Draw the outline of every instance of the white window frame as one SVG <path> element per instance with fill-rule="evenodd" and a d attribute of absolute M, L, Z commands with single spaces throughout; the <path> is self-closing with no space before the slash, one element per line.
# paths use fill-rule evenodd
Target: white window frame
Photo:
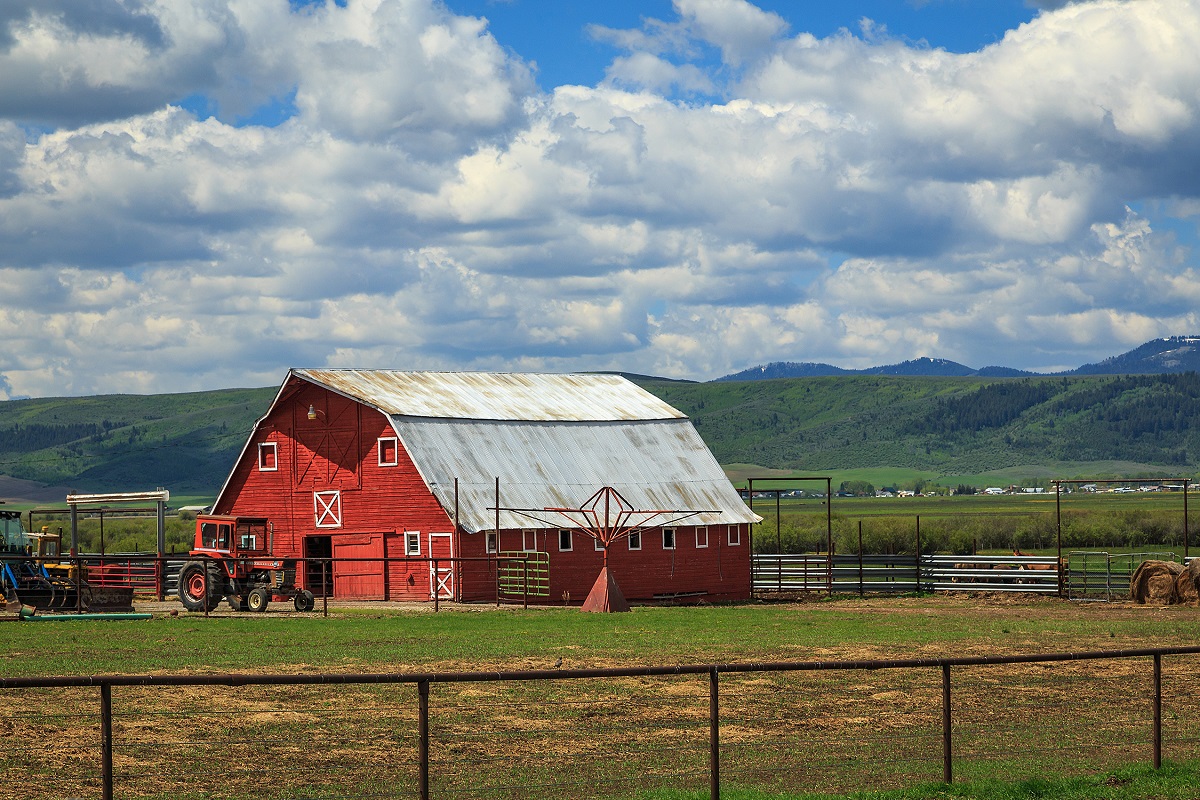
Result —
<path fill-rule="evenodd" d="M 315 528 L 342 528 L 342 510 L 340 490 L 329 491 L 314 492 L 314 502 Z"/>
<path fill-rule="evenodd" d="M 705 549 L 709 547 L 708 526 L 695 526 L 695 533 L 696 549 Z"/>
<path fill-rule="evenodd" d="M 558 548 L 559 552 L 569 552 L 573 551 L 573 534 L 571 530 L 567 529 L 560 529 L 558 532 Z M 564 547 L 564 541 L 567 546 Z"/>
<path fill-rule="evenodd" d="M 727 542 L 728 546 L 741 546 L 740 527 L 741 526 L 732 524 L 728 525 Z"/>
<path fill-rule="evenodd" d="M 405 555 L 408 557 L 421 556 L 421 539 L 419 531 L 404 531 L 405 541 Z M 415 552 L 413 547 L 415 541 Z"/>
<path fill-rule="evenodd" d="M 631 531 L 627 537 L 628 549 L 631 551 L 639 551 L 642 549 L 641 536 L 641 531 L 635 531 Z"/>
<path fill-rule="evenodd" d="M 498 533 L 493 531 L 485 533 L 485 552 L 489 554 L 494 554 L 498 552 Z"/>
<path fill-rule="evenodd" d="M 537 529 L 522 529 L 522 552 L 537 552 Z"/>
<path fill-rule="evenodd" d="M 672 550 L 676 549 L 677 541 L 675 528 L 663 528 L 662 532 L 663 550 Z M 670 542 L 668 545 L 668 539 L 669 538 Z"/>
<path fill-rule="evenodd" d="M 599 538 L 593 538 L 594 550 L 597 551 L 602 551 L 605 549 L 602 542 Z"/>
<path fill-rule="evenodd" d="M 399 442 L 397 437 L 379 437 L 377 440 L 377 446 L 378 466 L 383 467 L 388 467 L 397 466 L 399 462 L 398 454 L 399 452 Z M 391 460 L 385 460 L 384 455 L 384 450 L 385 444 L 390 444 L 392 451 L 392 456 Z"/>
<path fill-rule="evenodd" d="M 276 442 L 262 442 L 258 444 L 258 470 L 261 472 L 274 471 L 278 471 L 279 466 L 278 455 L 278 447 Z M 273 466 L 264 466 L 264 454 L 270 453 Z"/>

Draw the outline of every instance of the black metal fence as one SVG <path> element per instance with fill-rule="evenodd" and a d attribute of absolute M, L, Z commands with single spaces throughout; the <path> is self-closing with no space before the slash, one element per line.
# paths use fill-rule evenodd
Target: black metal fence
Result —
<path fill-rule="evenodd" d="M 1172 551 L 1151 551 L 1115 554 L 1101 551 L 1072 551 L 1060 560 L 1053 556 L 1011 555 L 922 555 L 836 554 L 831 558 L 825 554 L 754 554 L 752 558 L 752 587 L 756 595 L 811 591 L 844 594 L 886 593 L 911 593 L 925 591 L 971 592 L 976 591 L 1057 594 L 1076 600 L 1115 600 L 1128 598 L 1132 576 L 1141 563 L 1148 560 L 1187 561 Z"/>
<path fill-rule="evenodd" d="M 300 798 L 627 797 L 642 789 L 668 786 L 720 796 L 723 785 L 801 791 L 896 787 L 918 782 L 1076 774 L 1124 765 L 1200 757 L 1200 740 L 1190 720 L 1200 694 L 1195 677 L 1200 646 L 1171 648 L 951 658 L 791 662 L 445 673 L 148 675 L 0 678 L 0 728 L 8 745 L 0 750 L 0 769 L 9 799 L 60 797 L 295 800 Z"/>

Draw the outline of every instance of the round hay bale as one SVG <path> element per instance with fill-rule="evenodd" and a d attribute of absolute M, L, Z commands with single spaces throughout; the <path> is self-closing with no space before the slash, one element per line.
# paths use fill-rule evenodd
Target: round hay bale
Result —
<path fill-rule="evenodd" d="M 1149 560 L 1141 563 L 1132 576 L 1130 587 L 1130 597 L 1137 603 L 1171 604 L 1176 601 L 1176 579 L 1185 569 L 1181 564 L 1165 561 Z"/>
<path fill-rule="evenodd" d="M 1176 578 L 1176 601 L 1180 603 L 1196 604 L 1200 602 L 1200 559 L 1193 559 L 1187 566 Z"/>

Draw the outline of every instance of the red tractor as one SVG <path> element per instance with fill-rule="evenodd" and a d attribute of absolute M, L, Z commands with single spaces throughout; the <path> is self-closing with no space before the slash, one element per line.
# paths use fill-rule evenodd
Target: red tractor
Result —
<path fill-rule="evenodd" d="M 225 598 L 233 610 L 264 611 L 271 600 L 292 599 L 296 611 L 311 611 L 315 605 L 313 592 L 295 587 L 296 561 L 272 556 L 271 527 L 267 519 L 231 516 L 199 515 L 196 521 L 195 544 L 189 555 L 194 559 L 185 563 L 179 574 L 177 597 L 189 611 L 213 610 Z"/>

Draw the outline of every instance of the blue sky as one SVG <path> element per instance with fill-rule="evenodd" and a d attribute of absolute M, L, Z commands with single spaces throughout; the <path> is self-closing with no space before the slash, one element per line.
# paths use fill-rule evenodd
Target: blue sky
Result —
<path fill-rule="evenodd" d="M 615 370 L 705 380 L 771 361 L 818 361 L 854 368 L 928 357 L 1052 372 L 1099 360 L 1161 336 L 1200 333 L 1197 227 L 1200 210 L 1200 8 L 1191 0 L 1040 0 L 806 3 L 693 0 L 584 4 L 541 1 L 435 0 L 13 0 L 0 8 L 0 327 L 0 398 L 275 385 L 290 366 L 456 370 Z"/>
<path fill-rule="evenodd" d="M 504 44 L 537 65 L 539 82 L 545 89 L 572 82 L 591 85 L 602 81 L 613 50 L 588 34 L 594 24 L 620 29 L 638 28 L 645 18 L 667 20 L 674 16 L 670 0 L 612 0 L 602 3 L 578 3 L 549 0 L 448 0 L 447 6 L 458 13 L 488 18 L 490 31 Z M 774 0 L 756 3 L 759 8 L 777 13 L 788 22 L 792 33 L 807 32 L 824 39 L 843 29 L 858 33 L 865 18 L 885 28 L 894 37 L 956 52 L 969 52 L 1000 40 L 1006 31 L 1032 19 L 1038 10 L 1022 0 L 927 0 L 921 3 L 904 0 L 858 0 L 854 2 L 803 2 Z"/>

